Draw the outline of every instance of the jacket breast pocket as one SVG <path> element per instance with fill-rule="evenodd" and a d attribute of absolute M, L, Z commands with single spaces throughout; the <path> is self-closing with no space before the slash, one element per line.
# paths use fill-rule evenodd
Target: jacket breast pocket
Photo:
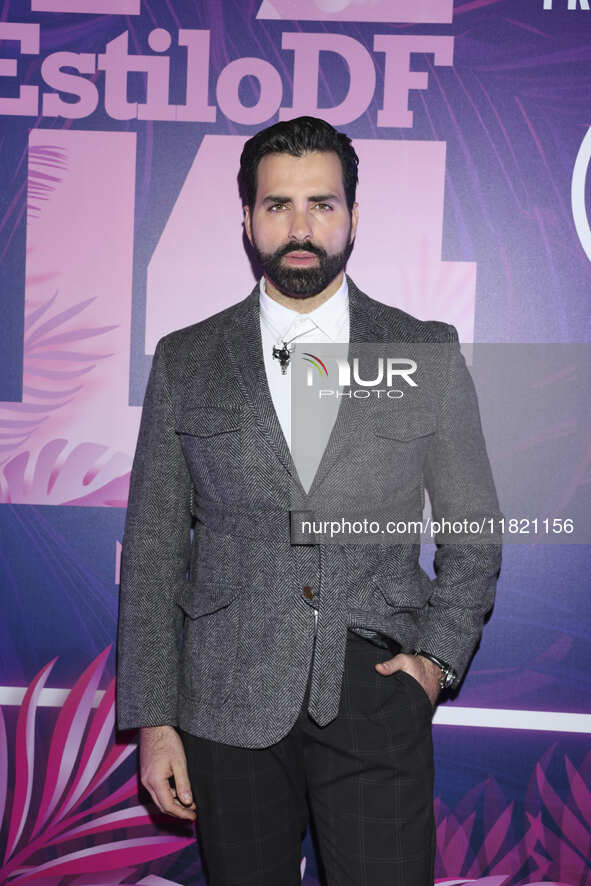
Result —
<path fill-rule="evenodd" d="M 384 409 L 374 415 L 371 424 L 371 459 L 368 464 L 368 470 L 375 472 L 379 480 L 374 483 L 379 489 L 379 497 L 388 514 L 388 519 L 393 520 L 397 526 L 396 535 L 389 537 L 389 544 L 418 541 L 419 534 L 417 521 L 421 519 L 425 502 L 424 475 L 425 459 L 430 447 L 434 445 L 437 422 L 435 411 L 426 410 Z"/>
<path fill-rule="evenodd" d="M 410 491 L 419 487 L 422 480 L 424 460 L 429 447 L 433 442 L 437 426 L 435 414 L 428 411 L 419 411 L 415 410 L 408 412 L 384 411 L 374 417 L 372 424 L 375 470 L 382 472 L 387 479 L 394 494 L 399 493 L 404 496 Z"/>
<path fill-rule="evenodd" d="M 180 437 L 184 455 L 195 487 L 211 497 L 217 497 L 221 490 L 235 488 L 231 485 L 239 482 L 242 474 L 243 442 L 242 430 L 243 424 L 243 416 L 241 407 L 223 407 L 203 405 L 183 409 L 176 418 L 175 431 Z"/>
<path fill-rule="evenodd" d="M 405 443 L 410 443 L 432 437 L 436 430 L 436 417 L 431 411 L 420 411 L 415 410 L 408 412 L 396 412 L 384 411 L 375 416 L 373 420 L 373 429 L 375 436 Z"/>

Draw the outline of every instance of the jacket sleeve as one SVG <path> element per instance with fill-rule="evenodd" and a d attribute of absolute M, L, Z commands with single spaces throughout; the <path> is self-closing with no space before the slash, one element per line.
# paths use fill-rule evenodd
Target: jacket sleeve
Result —
<path fill-rule="evenodd" d="M 500 515 L 497 497 L 482 431 L 475 388 L 461 352 L 455 327 L 448 327 L 450 342 L 444 348 L 443 365 L 447 364 L 442 392 L 438 425 L 427 456 L 425 466 L 425 483 L 431 501 L 433 520 L 474 521 L 485 528 L 484 532 L 454 534 L 444 530 L 436 535 L 435 573 L 430 600 L 421 622 L 417 646 L 449 663 L 457 671 L 456 685 L 460 682 L 480 636 L 485 617 L 493 605 L 497 579 L 501 563 L 501 546 L 497 520 Z M 494 519 L 495 532 L 491 534 L 489 520 Z"/>
<path fill-rule="evenodd" d="M 146 390 L 136 450 L 132 467 L 128 505 L 121 555 L 117 660 L 117 726 L 121 729 L 177 723 L 177 689 L 182 621 L 182 613 L 175 601 L 178 589 L 185 581 L 190 558 L 191 536 L 191 481 L 178 436 L 175 432 L 173 405 L 166 367 L 166 337 L 157 344 Z"/>

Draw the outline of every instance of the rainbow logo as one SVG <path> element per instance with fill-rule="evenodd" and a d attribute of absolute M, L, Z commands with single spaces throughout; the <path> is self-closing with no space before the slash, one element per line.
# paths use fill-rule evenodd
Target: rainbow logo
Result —
<path fill-rule="evenodd" d="M 316 368 L 318 372 L 322 375 L 328 376 L 328 372 L 326 367 L 323 361 L 318 357 L 305 351 L 301 358 Z"/>

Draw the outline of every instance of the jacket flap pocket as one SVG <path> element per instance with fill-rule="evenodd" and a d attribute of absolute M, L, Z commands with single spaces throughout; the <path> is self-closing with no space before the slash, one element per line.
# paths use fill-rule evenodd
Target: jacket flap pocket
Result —
<path fill-rule="evenodd" d="M 396 588 L 386 588 L 379 586 L 382 597 L 390 608 L 398 612 L 413 612 L 422 610 L 425 604 L 420 601 L 417 596 L 412 594 L 409 589 L 405 588 L 400 589 Z"/>
<path fill-rule="evenodd" d="M 240 593 L 240 588 L 234 585 L 204 586 L 200 584 L 196 586 L 188 581 L 182 588 L 177 598 L 178 605 L 192 618 L 213 613 L 229 605 Z"/>
<path fill-rule="evenodd" d="M 406 413 L 382 413 L 376 416 L 373 421 L 374 433 L 378 436 L 404 441 L 419 438 L 433 434 L 436 429 L 436 417 L 432 412 L 415 411 Z"/>
<path fill-rule="evenodd" d="M 211 436 L 240 429 L 242 425 L 242 408 L 230 408 L 206 406 L 193 406 L 184 410 L 174 425 L 177 432 L 199 436 Z"/>

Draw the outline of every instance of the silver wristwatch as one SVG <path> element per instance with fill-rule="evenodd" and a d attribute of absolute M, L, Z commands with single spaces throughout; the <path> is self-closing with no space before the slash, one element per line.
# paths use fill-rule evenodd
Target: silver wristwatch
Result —
<path fill-rule="evenodd" d="M 451 687 L 457 678 L 457 673 L 450 665 L 430 653 L 423 650 L 417 650 L 413 650 L 413 654 L 423 656 L 432 662 L 440 668 L 441 674 L 439 684 L 441 691 Z"/>

